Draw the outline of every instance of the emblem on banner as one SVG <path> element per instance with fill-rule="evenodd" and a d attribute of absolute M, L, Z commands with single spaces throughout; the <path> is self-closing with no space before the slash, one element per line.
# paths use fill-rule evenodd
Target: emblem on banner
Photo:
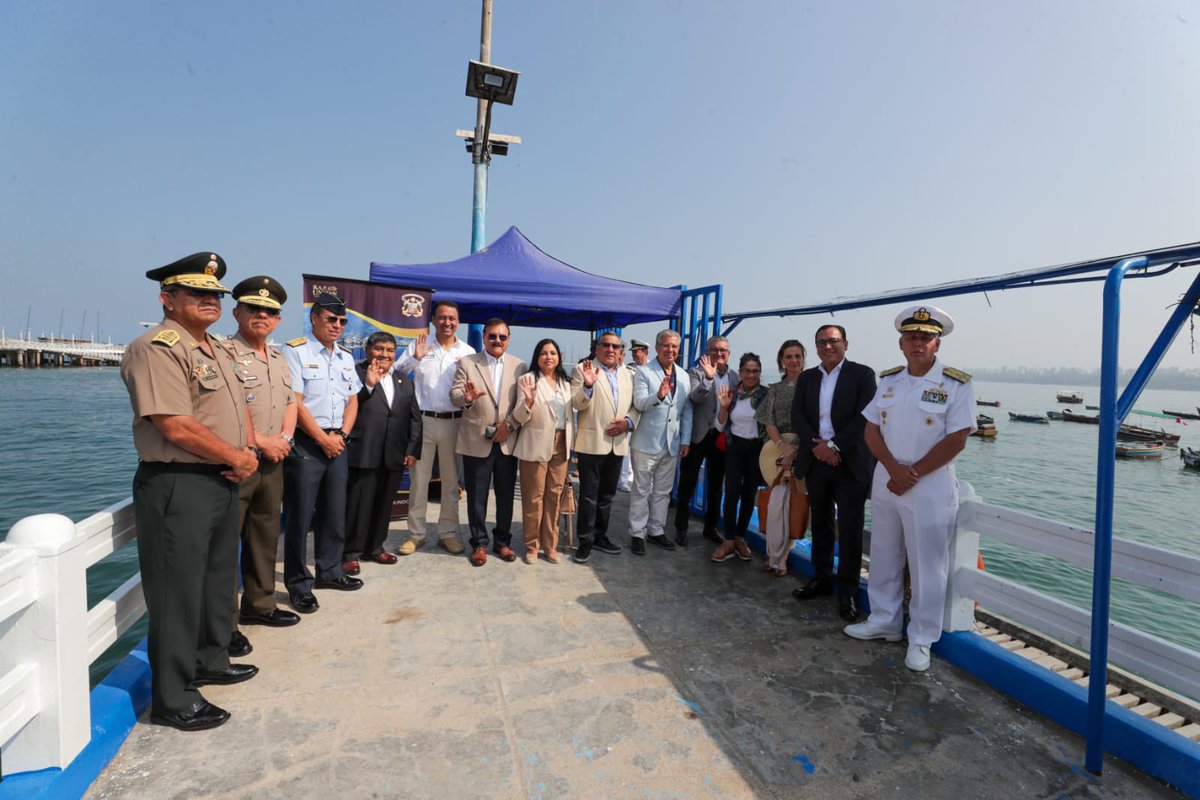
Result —
<path fill-rule="evenodd" d="M 340 295 L 337 285 L 317 284 L 313 284 L 311 288 L 312 295 L 314 298 L 323 293 L 327 293 L 340 296 Z"/>
<path fill-rule="evenodd" d="M 411 294 L 404 294 L 401 299 L 402 303 L 401 312 L 404 317 L 419 317 L 423 315 L 424 299 L 421 295 Z"/>

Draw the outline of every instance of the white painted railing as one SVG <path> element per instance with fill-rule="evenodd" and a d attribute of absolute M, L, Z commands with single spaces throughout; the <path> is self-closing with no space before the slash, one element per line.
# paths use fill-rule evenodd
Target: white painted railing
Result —
<path fill-rule="evenodd" d="M 975 604 L 1081 650 L 1089 649 L 1091 612 L 977 568 L 979 535 L 1091 569 L 1094 533 L 1089 530 L 1048 520 L 1025 512 L 984 504 L 968 483 L 960 483 L 960 505 L 955 539 L 952 543 L 952 559 L 945 620 L 945 630 L 972 630 Z M 1109 652 L 1111 663 L 1181 694 L 1200 699 L 1200 653 L 1115 621 L 1109 624 Z M 1200 602 L 1200 558 L 1114 537 L 1112 575 L 1193 602 Z"/>
<path fill-rule="evenodd" d="M 139 573 L 93 607 L 87 610 L 87 569 L 135 537 L 131 500 L 125 500 L 76 524 L 62 515 L 40 514 L 19 520 L 0 547 L 0 738 L 4 774 L 67 766 L 90 740 L 89 665 L 146 613 Z"/>

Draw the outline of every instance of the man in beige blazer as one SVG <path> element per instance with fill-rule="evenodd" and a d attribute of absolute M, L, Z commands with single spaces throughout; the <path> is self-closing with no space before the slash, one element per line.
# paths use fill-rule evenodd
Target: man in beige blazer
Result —
<path fill-rule="evenodd" d="M 596 349 L 596 361 L 587 360 L 576 366 L 572 375 L 572 405 L 578 412 L 575 447 L 578 457 L 580 484 L 578 511 L 579 543 L 574 554 L 575 562 L 585 563 L 593 550 L 618 555 L 622 548 L 610 541 L 607 534 L 612 503 L 620 477 L 623 457 L 628 453 L 629 435 L 637 422 L 638 412 L 633 407 L 633 376 L 621 363 L 622 340 L 614 333 L 604 333 L 599 338 Z"/>
<path fill-rule="evenodd" d="M 451 394 L 452 404 L 464 410 L 457 436 L 456 452 L 463 456 L 463 478 L 467 499 L 472 565 L 481 566 L 485 563 L 489 537 L 486 525 L 488 494 L 494 480 L 496 499 L 496 526 L 494 530 L 493 552 L 507 562 L 517 558 L 511 547 L 511 525 L 518 464 L 513 452 L 518 424 L 512 415 L 518 397 L 517 378 L 527 370 L 526 364 L 507 352 L 510 334 L 507 322 L 493 317 L 484 324 L 484 352 L 464 357 L 459 360 Z"/>

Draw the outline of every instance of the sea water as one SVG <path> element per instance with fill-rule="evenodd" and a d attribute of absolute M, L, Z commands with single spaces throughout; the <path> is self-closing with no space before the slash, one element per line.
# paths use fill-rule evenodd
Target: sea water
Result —
<path fill-rule="evenodd" d="M 131 439 L 132 413 L 117 368 L 0 369 L 0 422 L 8 441 L 9 467 L 0 484 L 0 537 L 20 518 L 37 513 L 61 513 L 76 521 L 130 496 L 136 456 Z M 1097 426 L 1056 421 L 1046 426 L 1008 421 L 1008 412 L 1039 413 L 1063 407 L 1055 403 L 1055 389 L 1079 389 L 1088 403 L 1097 404 L 1098 388 L 976 382 L 976 397 L 1001 401 L 1000 408 L 977 408 L 995 419 L 1000 432 L 994 440 L 971 438 L 958 460 L 958 477 L 971 483 L 983 501 L 1090 528 L 1094 520 Z M 1200 555 L 1200 537 L 1194 515 L 1200 488 L 1200 471 L 1183 469 L 1176 450 L 1168 448 L 1162 460 L 1117 461 L 1114 534 L 1193 556 Z M 985 539 L 981 544 L 986 569 L 1085 608 L 1090 608 L 1091 570 Z M 1200 651 L 1200 607 L 1123 581 L 1113 581 L 1113 619 Z M 129 545 L 88 571 L 89 606 L 112 591 L 136 570 L 136 549 Z M 1136 406 L 1146 410 L 1193 410 L 1200 401 L 1200 392 L 1146 391 Z M 1131 415 L 1130 423 L 1182 434 L 1182 446 L 1200 447 L 1200 421 L 1181 422 Z M 93 681 L 104 675 L 144 633 L 144 620 L 93 665 Z"/>

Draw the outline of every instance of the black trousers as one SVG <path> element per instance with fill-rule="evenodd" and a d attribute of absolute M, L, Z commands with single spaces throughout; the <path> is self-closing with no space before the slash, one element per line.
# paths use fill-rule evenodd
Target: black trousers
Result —
<path fill-rule="evenodd" d="M 707 527 L 716 527 L 721 515 L 721 501 L 725 470 L 725 454 L 716 448 L 716 440 L 720 432 L 714 428 L 699 442 L 691 444 L 687 455 L 681 462 L 676 501 L 675 526 L 677 530 L 688 527 L 689 517 L 689 505 L 698 485 L 700 465 L 707 460 L 706 481 L 706 502 L 704 522 Z"/>
<path fill-rule="evenodd" d="M 347 499 L 347 537 L 342 560 L 357 560 L 363 556 L 373 556 L 382 552 L 390 524 L 393 500 L 402 482 L 404 470 L 393 470 L 386 467 L 372 468 L 349 468 Z"/>
<path fill-rule="evenodd" d="M 335 579 L 344 576 L 341 565 L 345 544 L 346 518 L 346 492 L 348 476 L 348 457 L 345 449 L 336 459 L 329 459 L 317 443 L 301 431 L 297 431 L 295 447 L 284 462 L 284 581 L 290 596 L 311 592 L 314 579 L 306 564 L 307 533 L 311 526 L 314 536 L 314 561 L 317 575 L 324 579 Z"/>
<path fill-rule="evenodd" d="M 725 455 L 724 495 L 724 539 L 729 540 L 744 536 L 748 529 L 757 498 L 757 492 L 763 481 L 758 461 L 762 446 L 760 438 L 749 439 L 728 435 Z"/>
<path fill-rule="evenodd" d="M 619 483 L 623 457 L 612 453 L 601 455 L 577 453 L 580 482 L 580 494 L 578 504 L 578 535 L 580 543 L 592 543 L 598 537 L 606 538 L 613 500 Z"/>
<path fill-rule="evenodd" d="M 494 484 L 496 499 L 496 526 L 493 531 L 495 539 L 494 546 L 511 546 L 511 528 L 518 463 L 517 457 L 504 454 L 499 444 L 493 443 L 490 453 L 484 458 L 463 455 L 463 480 L 467 496 L 467 506 L 471 548 L 488 547 L 489 537 L 486 525 L 489 491 Z"/>
<path fill-rule="evenodd" d="M 220 475 L 225 466 L 142 462 L 134 475 L 133 494 L 140 571 L 148 615 L 148 655 L 152 673 L 152 711 L 158 714 L 169 714 L 184 710 L 203 698 L 191 684 L 197 672 L 227 669 L 236 578 L 238 487 Z"/>
<path fill-rule="evenodd" d="M 856 479 L 844 462 L 835 468 L 814 459 L 806 475 L 812 525 L 812 556 L 816 578 L 831 578 L 833 574 L 835 527 L 838 556 L 837 576 L 842 592 L 856 591 L 859 585 L 862 562 L 862 539 L 864 520 L 864 509 L 870 485 Z M 834 506 L 837 510 L 835 524 Z"/>

